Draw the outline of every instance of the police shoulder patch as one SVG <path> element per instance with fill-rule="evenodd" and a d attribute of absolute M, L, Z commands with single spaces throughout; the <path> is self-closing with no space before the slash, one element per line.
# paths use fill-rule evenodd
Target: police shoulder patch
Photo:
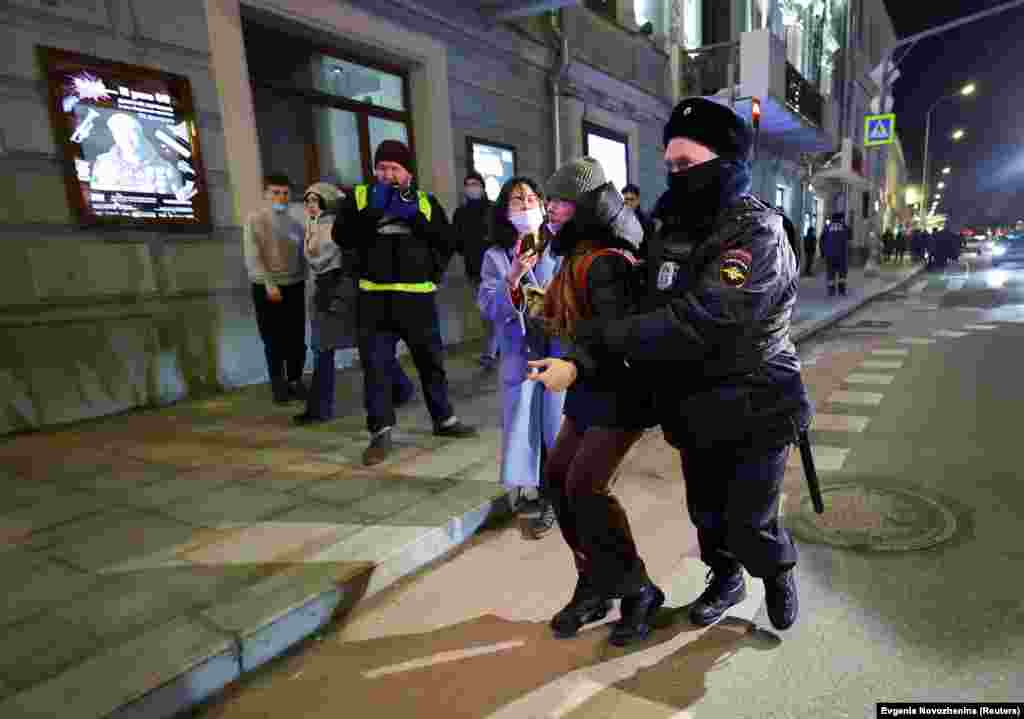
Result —
<path fill-rule="evenodd" d="M 751 254 L 745 250 L 731 249 L 722 255 L 719 265 L 720 280 L 726 285 L 732 287 L 741 287 L 746 283 L 749 277 L 752 260 Z"/>

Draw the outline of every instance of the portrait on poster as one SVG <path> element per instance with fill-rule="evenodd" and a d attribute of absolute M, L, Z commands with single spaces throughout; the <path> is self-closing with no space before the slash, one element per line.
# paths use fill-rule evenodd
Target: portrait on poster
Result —
<path fill-rule="evenodd" d="M 91 58 L 64 51 L 41 48 L 49 79 L 53 125 L 64 156 L 69 197 L 83 224 L 208 226 L 208 192 L 188 79 L 168 73 Z"/>

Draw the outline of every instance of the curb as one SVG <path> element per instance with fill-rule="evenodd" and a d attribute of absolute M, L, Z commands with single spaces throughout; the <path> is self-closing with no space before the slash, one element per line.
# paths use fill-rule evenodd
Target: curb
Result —
<path fill-rule="evenodd" d="M 811 339 L 815 336 L 837 324 L 876 298 L 893 291 L 908 283 L 925 270 L 922 266 L 904 278 L 893 282 L 870 294 L 864 296 L 854 303 L 825 318 L 808 322 L 805 327 L 801 327 L 792 333 L 793 344 L 801 344 Z"/>

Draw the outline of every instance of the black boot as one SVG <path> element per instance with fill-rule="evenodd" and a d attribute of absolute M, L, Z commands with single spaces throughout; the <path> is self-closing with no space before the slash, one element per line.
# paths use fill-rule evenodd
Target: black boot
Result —
<path fill-rule="evenodd" d="M 552 618 L 550 625 L 556 638 L 569 638 L 575 635 L 583 625 L 599 621 L 605 618 L 613 604 L 611 600 L 594 592 L 594 591 L 582 576 L 578 580 L 572 598 L 568 604 Z"/>
<path fill-rule="evenodd" d="M 271 377 L 271 387 L 274 404 L 286 404 L 291 401 L 290 395 L 287 382 L 283 377 Z"/>
<path fill-rule="evenodd" d="M 297 401 L 306 401 L 308 398 L 308 391 L 305 385 L 301 379 L 289 381 L 287 385 L 287 391 L 290 400 Z"/>
<path fill-rule="evenodd" d="M 780 631 L 790 628 L 795 622 L 798 614 L 798 600 L 795 573 L 791 568 L 772 578 L 764 580 L 766 594 L 765 598 L 768 616 L 773 626 Z"/>
<path fill-rule="evenodd" d="M 710 569 L 707 576 L 708 587 L 693 604 L 689 611 L 689 616 L 692 623 L 699 626 L 708 626 L 718 621 L 729 608 L 746 598 L 745 581 L 741 570 L 733 572 L 718 572 Z"/>
<path fill-rule="evenodd" d="M 839 295 L 841 296 L 845 296 L 847 295 L 847 291 L 846 284 L 845 282 L 841 282 L 839 285 Z"/>
<path fill-rule="evenodd" d="M 633 642 L 645 639 L 651 632 L 651 620 L 665 601 L 665 595 L 661 589 L 648 580 L 637 592 L 623 597 L 620 603 L 620 609 L 621 619 L 615 624 L 608 641 L 615 646 L 625 646 Z"/>

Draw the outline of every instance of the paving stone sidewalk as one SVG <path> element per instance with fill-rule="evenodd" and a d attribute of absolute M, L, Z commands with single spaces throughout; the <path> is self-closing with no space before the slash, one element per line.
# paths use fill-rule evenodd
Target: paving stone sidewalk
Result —
<path fill-rule="evenodd" d="M 16 436 L 0 444 L 0 557 L 5 611 L 0 619 L 5 651 L 0 657 L 0 718 L 168 717 L 200 701 L 315 631 L 332 617 L 462 543 L 490 517 L 508 512 L 497 478 L 500 437 L 496 373 L 483 373 L 477 366 L 478 342 L 451 349 L 448 364 L 453 400 L 460 415 L 482 427 L 478 440 L 452 440 L 433 437 L 420 392 L 399 414 L 395 457 L 375 468 L 362 468 L 359 458 L 366 442 L 359 371 L 339 372 L 337 392 L 340 416 L 334 422 L 296 429 L 290 421 L 301 405 L 272 406 L 266 386 L 250 387 L 211 398 L 86 422 L 61 430 Z M 884 268 L 875 279 L 853 271 L 848 298 L 827 299 L 822 276 L 803 279 L 795 320 L 798 339 L 913 276 L 917 267 Z"/>

